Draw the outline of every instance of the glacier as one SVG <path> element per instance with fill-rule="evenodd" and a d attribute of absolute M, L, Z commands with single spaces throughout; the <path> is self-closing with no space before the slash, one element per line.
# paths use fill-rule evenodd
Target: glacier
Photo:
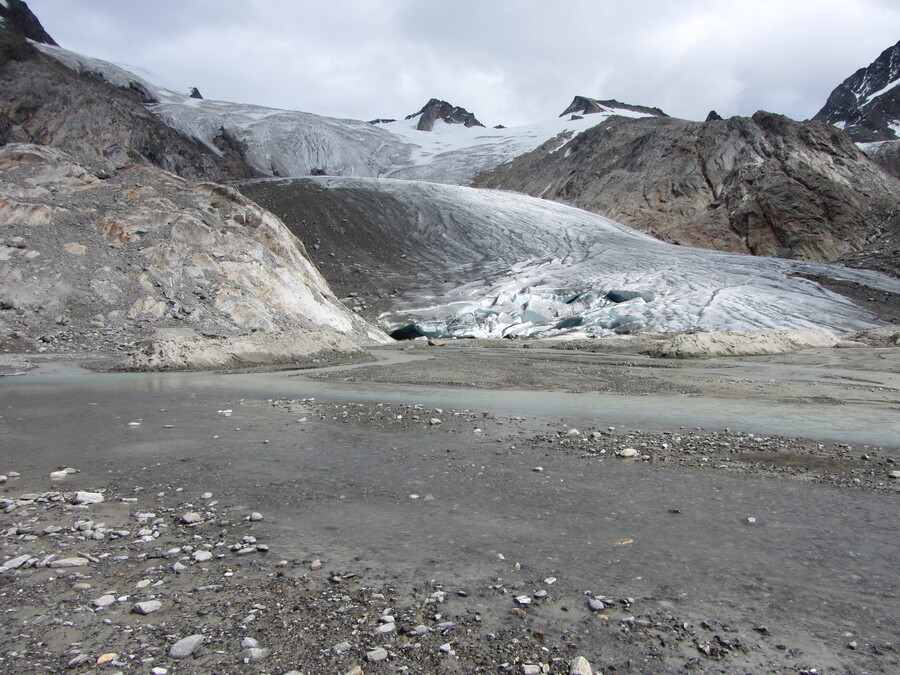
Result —
<path fill-rule="evenodd" d="M 325 274 L 329 281 L 352 274 L 361 279 L 358 295 L 369 297 L 382 328 L 398 337 L 486 338 L 573 334 L 598 336 L 639 331 L 750 330 L 777 328 L 822 328 L 842 333 L 881 325 L 870 313 L 800 275 L 817 275 L 851 281 L 895 293 L 900 292 L 900 281 L 876 272 L 792 260 L 756 257 L 667 244 L 606 218 L 565 205 L 515 193 L 424 182 L 354 177 L 318 177 L 309 179 L 268 179 L 240 184 L 241 191 L 279 215 L 302 240 L 315 239 L 308 222 L 319 221 L 319 232 L 345 231 L 343 249 L 331 250 L 335 260 L 346 260 L 345 269 Z M 330 222 L 330 210 L 314 208 L 318 191 L 330 193 L 354 215 Z M 300 213 L 293 208 L 302 194 L 306 194 Z"/>

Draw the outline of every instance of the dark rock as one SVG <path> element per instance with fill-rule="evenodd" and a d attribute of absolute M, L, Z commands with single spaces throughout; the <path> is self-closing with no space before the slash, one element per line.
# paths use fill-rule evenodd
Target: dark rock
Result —
<path fill-rule="evenodd" d="M 0 5 L 0 32 L 12 31 L 23 37 L 33 41 L 57 46 L 56 42 L 45 30 L 36 16 L 31 12 L 26 3 L 20 0 L 7 0 Z"/>
<path fill-rule="evenodd" d="M 477 120 L 473 114 L 458 106 L 453 106 L 447 102 L 433 98 L 419 111 L 406 117 L 407 120 L 420 116 L 416 128 L 421 131 L 433 131 L 434 123 L 439 119 L 449 124 L 462 124 L 467 127 L 479 126 L 484 127 L 482 123 Z"/>
<path fill-rule="evenodd" d="M 189 97 L 194 99 L 198 99 L 202 100 L 203 98 L 197 87 L 191 87 L 189 94 Z"/>
<path fill-rule="evenodd" d="M 867 142 L 889 140 L 898 138 L 895 128 L 900 119 L 900 85 L 884 91 L 892 83 L 900 79 L 900 40 L 895 45 L 885 50 L 867 67 L 861 68 L 834 89 L 823 108 L 815 115 L 814 119 L 827 122 L 845 130 L 855 142 Z"/>
<path fill-rule="evenodd" d="M 643 113 L 655 116 L 668 117 L 660 108 L 623 103 L 614 99 L 604 100 L 599 100 L 581 96 L 575 96 L 572 102 L 559 116 L 560 117 L 573 113 L 582 115 L 598 113 L 616 113 L 617 110 L 624 110 Z"/>
<path fill-rule="evenodd" d="M 380 124 L 384 124 L 391 123 L 396 121 L 395 119 L 383 118 L 378 118 L 369 121 L 368 124 L 376 125 Z"/>
<path fill-rule="evenodd" d="M 708 114 L 705 121 L 707 122 L 714 121 L 719 121 L 724 119 L 714 110 L 711 110 Z"/>

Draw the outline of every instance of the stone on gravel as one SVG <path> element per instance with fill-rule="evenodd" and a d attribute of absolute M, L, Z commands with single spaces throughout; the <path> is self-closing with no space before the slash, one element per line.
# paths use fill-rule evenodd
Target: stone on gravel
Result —
<path fill-rule="evenodd" d="M 73 503 L 80 505 L 87 505 L 100 503 L 104 501 L 104 498 L 102 494 L 97 492 L 81 491 L 77 491 L 73 499 Z"/>
<path fill-rule="evenodd" d="M 352 646 L 348 641 L 344 641 L 337 644 L 332 647 L 332 651 L 336 654 L 341 654 L 346 652 L 350 650 Z"/>
<path fill-rule="evenodd" d="M 257 512 L 251 512 L 247 518 L 248 521 L 254 522 L 263 520 L 263 517 L 261 513 Z"/>
<path fill-rule="evenodd" d="M 637 450 L 633 448 L 625 448 L 616 452 L 616 455 L 623 458 L 629 458 L 637 456 L 639 454 Z"/>
<path fill-rule="evenodd" d="M 180 518 L 181 523 L 190 525 L 202 522 L 203 518 L 199 513 L 195 512 L 188 512 L 183 514 Z"/>
<path fill-rule="evenodd" d="M 132 611 L 141 615 L 147 615 L 156 611 L 162 608 L 162 603 L 157 600 L 148 600 L 135 603 L 133 606 Z"/>
<path fill-rule="evenodd" d="M 195 551 L 192 555 L 193 560 L 196 562 L 205 562 L 210 560 L 213 558 L 213 554 L 209 551 L 203 550 Z"/>
<path fill-rule="evenodd" d="M 242 651 L 239 657 L 242 663 L 255 663 L 266 659 L 271 653 L 271 649 L 256 647 L 252 647 Z"/>
<path fill-rule="evenodd" d="M 570 662 L 569 669 L 569 675 L 593 675 L 592 667 L 586 658 L 582 656 L 578 656 Z"/>
<path fill-rule="evenodd" d="M 186 658 L 195 652 L 203 642 L 205 638 L 202 634 L 193 634 L 178 641 L 172 645 L 169 651 L 169 658 L 180 659 Z"/>
<path fill-rule="evenodd" d="M 116 597 L 111 594 L 106 594 L 92 601 L 92 604 L 96 607 L 100 608 L 110 606 L 116 602 Z"/>
<path fill-rule="evenodd" d="M 21 555 L 6 562 L 0 567 L 4 571 L 17 569 L 26 563 L 32 557 L 26 553 L 25 555 Z"/>
<path fill-rule="evenodd" d="M 521 667 L 521 671 L 522 675 L 541 675 L 542 670 L 541 666 L 533 664 L 523 664 Z"/>
<path fill-rule="evenodd" d="M 364 675 L 364 671 L 361 667 L 357 665 L 350 669 L 345 675 Z M 285 675 L 290 675 L 289 673 Z"/>
<path fill-rule="evenodd" d="M 71 557 L 49 561 L 48 567 L 56 569 L 60 568 L 79 567 L 88 565 L 89 562 L 87 558 L 81 557 Z"/>
<path fill-rule="evenodd" d="M 386 649 L 380 647 L 370 651 L 366 653 L 366 657 L 367 661 L 371 663 L 375 663 L 386 660 L 388 657 L 388 653 Z"/>

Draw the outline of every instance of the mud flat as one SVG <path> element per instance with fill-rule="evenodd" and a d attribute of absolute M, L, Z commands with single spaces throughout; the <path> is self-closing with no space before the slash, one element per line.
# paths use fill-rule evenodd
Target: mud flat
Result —
<path fill-rule="evenodd" d="M 897 469 L 900 401 L 900 360 L 897 347 L 805 350 L 782 356 L 681 360 L 566 349 L 516 341 L 467 343 L 408 343 L 374 351 L 379 363 L 317 370 L 267 373 L 95 373 L 68 362 L 40 362 L 23 376 L 0 378 L 0 506 L 0 605 L 7 619 L 0 628 L 0 668 L 9 672 L 262 673 L 434 672 L 566 673 L 579 655 L 598 672 L 895 672 L 900 667 Z"/>

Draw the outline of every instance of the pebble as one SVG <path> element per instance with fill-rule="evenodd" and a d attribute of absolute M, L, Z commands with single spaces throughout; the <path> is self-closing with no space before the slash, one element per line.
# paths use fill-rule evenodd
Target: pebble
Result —
<path fill-rule="evenodd" d="M 623 458 L 628 458 L 637 456 L 639 454 L 637 450 L 633 448 L 625 448 L 616 452 L 616 455 Z"/>
<path fill-rule="evenodd" d="M 135 603 L 133 606 L 132 611 L 141 615 L 147 615 L 156 611 L 162 608 L 162 603 L 157 600 L 149 600 Z"/>
<path fill-rule="evenodd" d="M 88 565 L 89 562 L 87 558 L 83 557 L 70 557 L 50 561 L 48 566 L 55 569 L 62 568 L 79 567 Z"/>
<path fill-rule="evenodd" d="M 203 642 L 205 638 L 202 634 L 193 634 L 178 641 L 172 645 L 169 651 L 169 658 L 180 659 L 186 658 L 195 652 Z"/>
<path fill-rule="evenodd" d="M 541 675 L 542 671 L 541 667 L 539 665 L 531 664 L 523 664 L 521 667 L 521 673 L 524 675 Z"/>
<path fill-rule="evenodd" d="M 349 642 L 344 641 L 337 644 L 332 647 L 332 651 L 336 654 L 342 654 L 350 650 L 352 646 Z"/>
<path fill-rule="evenodd" d="M 239 658 L 244 663 L 255 663 L 264 660 L 271 654 L 271 650 L 266 648 L 260 648 L 249 648 L 242 651 Z"/>
<path fill-rule="evenodd" d="M 532 600 L 531 596 L 525 595 L 520 595 L 515 598 L 516 602 L 522 605 L 526 605 L 531 604 Z"/>
<path fill-rule="evenodd" d="M 350 669 L 345 675 L 364 675 L 364 671 L 361 667 L 357 665 Z M 284 675 L 292 675 L 288 673 Z M 298 672 L 297 675 L 301 675 Z"/>
<path fill-rule="evenodd" d="M 209 551 L 203 550 L 198 550 L 200 551 L 195 551 L 192 555 L 193 560 L 196 562 L 207 562 L 213 558 L 213 554 Z"/>
<path fill-rule="evenodd" d="M 366 657 L 367 661 L 371 663 L 375 663 L 386 660 L 388 657 L 388 653 L 386 649 L 380 647 L 370 651 L 366 653 Z"/>
<path fill-rule="evenodd" d="M 101 608 L 109 606 L 116 602 L 116 596 L 109 594 L 100 597 L 92 601 L 92 604 L 96 607 Z"/>
<path fill-rule="evenodd" d="M 388 623 L 384 623 L 376 627 L 374 631 L 376 635 L 389 633 L 395 631 L 395 624 L 392 622 Z"/>
<path fill-rule="evenodd" d="M 260 646 L 259 641 L 254 638 L 250 637 L 246 637 L 242 639 L 241 645 L 242 649 L 246 649 L 259 648 Z"/>
<path fill-rule="evenodd" d="M 569 675 L 593 675 L 592 667 L 586 658 L 582 656 L 578 656 L 569 663 Z"/>
<path fill-rule="evenodd" d="M 87 505 L 100 503 L 104 501 L 104 498 L 102 494 L 97 492 L 81 491 L 77 491 L 73 499 L 73 504 L 83 504 Z"/>
<path fill-rule="evenodd" d="M 253 522 L 259 521 L 263 520 L 263 516 L 261 513 L 257 512 L 251 512 L 248 517 L 247 515 L 247 520 Z"/>
<path fill-rule="evenodd" d="M 202 522 L 203 518 L 199 513 L 195 512 L 187 512 L 182 515 L 180 519 L 181 523 L 190 525 Z"/>

